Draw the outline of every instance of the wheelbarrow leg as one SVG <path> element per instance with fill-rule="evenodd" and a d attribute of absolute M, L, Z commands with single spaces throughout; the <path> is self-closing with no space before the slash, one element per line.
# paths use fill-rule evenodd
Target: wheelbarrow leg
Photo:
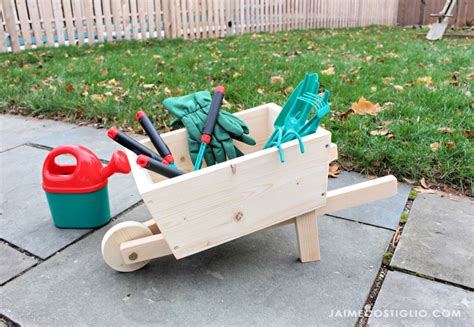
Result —
<path fill-rule="evenodd" d="M 311 211 L 295 218 L 295 225 L 297 237 L 299 253 L 301 262 L 305 262 L 320 261 L 320 255 L 319 236 L 318 232 L 316 211 Z"/>

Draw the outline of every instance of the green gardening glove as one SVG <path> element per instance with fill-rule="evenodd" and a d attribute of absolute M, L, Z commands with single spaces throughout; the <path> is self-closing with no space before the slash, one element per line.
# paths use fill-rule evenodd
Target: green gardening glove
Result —
<path fill-rule="evenodd" d="M 165 99 L 163 103 L 166 109 L 177 118 L 172 124 L 180 122 L 184 125 L 188 133 L 188 142 L 191 159 L 194 165 L 201 143 L 201 134 L 206 122 L 212 99 L 210 92 L 206 91 L 199 92 L 184 96 Z M 255 140 L 249 136 L 249 130 L 246 124 L 242 120 L 223 110 L 220 110 L 217 122 L 212 137 L 210 144 L 206 148 L 204 158 L 208 166 L 244 155 L 233 143 L 233 139 L 251 145 L 256 145 Z"/>

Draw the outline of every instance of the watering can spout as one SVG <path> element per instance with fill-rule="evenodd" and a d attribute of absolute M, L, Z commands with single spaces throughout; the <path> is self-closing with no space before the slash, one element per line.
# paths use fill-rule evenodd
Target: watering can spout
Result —
<path fill-rule="evenodd" d="M 126 174 L 130 172 L 131 168 L 126 155 L 123 151 L 118 150 L 114 152 L 110 161 L 108 165 L 102 168 L 101 174 L 104 179 L 106 179 L 115 173 L 122 173 Z"/>

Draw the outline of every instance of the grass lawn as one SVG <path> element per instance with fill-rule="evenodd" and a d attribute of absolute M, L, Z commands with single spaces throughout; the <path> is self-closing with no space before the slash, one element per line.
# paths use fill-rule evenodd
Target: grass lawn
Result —
<path fill-rule="evenodd" d="M 333 132 L 334 141 L 338 143 L 341 163 L 344 167 L 376 175 L 389 173 L 418 182 L 424 177 L 428 184 L 447 185 L 463 192 L 473 194 L 474 164 L 473 132 L 474 128 L 473 94 L 474 46 L 472 40 L 452 39 L 431 43 L 414 35 L 420 31 L 397 28 L 370 27 L 363 29 L 297 31 L 252 35 L 197 41 L 168 40 L 164 41 L 126 41 L 90 47 L 66 47 L 0 55 L 0 111 L 28 113 L 34 116 L 52 117 L 104 126 L 114 125 L 139 130 L 133 116 L 138 109 L 144 109 L 151 114 L 159 127 L 165 129 L 171 118 L 163 109 L 161 103 L 164 98 L 189 93 L 222 84 L 226 86 L 227 108 L 233 112 L 268 102 L 274 102 L 282 105 L 294 86 L 309 72 L 319 72 L 321 85 L 331 91 L 332 114 L 324 119 L 324 125 Z M 384 107 L 376 116 L 351 114 L 345 121 L 340 115 L 362 96 Z M 271 84 L 271 76 L 281 76 L 285 82 Z"/>

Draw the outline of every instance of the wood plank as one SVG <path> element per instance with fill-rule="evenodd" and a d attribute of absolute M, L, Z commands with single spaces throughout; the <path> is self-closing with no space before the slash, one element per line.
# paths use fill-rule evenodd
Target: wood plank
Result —
<path fill-rule="evenodd" d="M 103 0 L 102 2 L 103 8 L 104 22 L 106 34 L 106 37 L 107 41 L 112 41 L 114 40 L 113 33 L 112 17 L 111 12 L 112 12 L 111 5 L 111 0 Z"/>
<path fill-rule="evenodd" d="M 171 0 L 162 0 L 163 17 L 164 31 L 164 38 L 170 38 L 172 37 L 171 26 L 171 14 L 170 10 L 171 10 L 169 2 Z"/>
<path fill-rule="evenodd" d="M 145 2 L 147 0 L 137 0 L 138 13 L 139 17 L 140 34 L 140 38 L 144 41 L 147 37 L 147 23 L 146 25 Z"/>
<path fill-rule="evenodd" d="M 29 19 L 26 5 L 25 0 L 17 0 L 16 2 L 19 19 L 21 30 L 21 34 L 23 38 L 24 42 L 25 48 L 30 49 L 32 44 L 31 39 L 31 33 Z M 0 53 L 3 49 L 2 46 L 1 48 L 0 46 Z M 3 25 L 0 26 L 2 30 L 3 32 Z M 2 24 L 1 20 L 0 24 Z"/>
<path fill-rule="evenodd" d="M 188 26 L 187 4 L 187 0 L 180 0 L 179 8 L 180 12 L 181 22 L 183 37 L 184 39 L 188 39 L 189 35 Z"/>
<path fill-rule="evenodd" d="M 47 44 L 50 46 L 54 46 L 55 42 L 54 33 L 52 24 L 53 18 L 52 7 L 51 0 L 46 0 L 41 2 L 41 6 L 39 6 L 41 18 L 43 24 L 43 28 L 45 32 Z"/>
<path fill-rule="evenodd" d="M 198 0 L 190 0 L 193 1 L 194 15 L 195 33 L 195 37 L 196 39 L 200 39 L 202 37 L 201 22 L 201 8 L 200 1 Z"/>
<path fill-rule="evenodd" d="M 83 46 L 84 42 L 84 35 L 83 16 L 82 11 L 81 4 L 80 0 L 72 0 L 73 18 L 74 16 L 75 25 L 77 33 L 78 44 Z"/>
<path fill-rule="evenodd" d="M 169 255 L 173 254 L 172 253 L 167 243 L 162 234 L 158 234 L 140 238 L 134 240 L 125 242 L 120 244 L 120 249 L 122 253 L 123 261 L 127 264 L 131 264 L 148 260 Z M 129 259 L 135 257 L 137 258 L 134 261 Z M 130 254 L 135 253 L 135 256 Z"/>
<path fill-rule="evenodd" d="M 193 0 L 187 0 L 186 6 L 188 15 L 188 25 L 189 37 L 192 39 L 196 39 L 196 34 L 195 17 L 196 19 L 195 12 L 195 7 L 194 9 L 195 1 Z"/>
<path fill-rule="evenodd" d="M 65 41 L 64 34 L 64 25 L 63 12 L 61 2 L 61 0 L 52 0 L 52 8 L 54 20 L 54 30 L 57 37 L 57 42 L 59 45 L 63 45 Z M 23 0 L 19 0 L 21 1 L 17 1 L 17 6 L 19 2 L 23 2 Z"/>
<path fill-rule="evenodd" d="M 137 0 L 131 0 L 130 3 L 130 9 L 131 25 L 132 33 L 131 38 L 137 40 L 139 40 L 141 37 L 139 33 L 139 24 L 138 15 L 137 4 Z"/>
<path fill-rule="evenodd" d="M 121 18 L 123 23 L 122 25 L 123 30 L 124 38 L 128 40 L 132 39 L 132 33 L 130 8 L 130 4 L 129 0 L 121 0 Z"/>
<path fill-rule="evenodd" d="M 218 1 L 219 5 L 219 25 L 220 37 L 224 37 L 226 33 L 225 11 L 225 2 L 223 1 Z"/>
<path fill-rule="evenodd" d="M 153 38 L 154 37 L 155 27 L 154 17 L 155 17 L 154 1 L 152 0 L 146 0 L 145 7 L 147 19 L 148 36 L 149 38 Z"/>
<path fill-rule="evenodd" d="M 3 3 L 4 2 L 0 1 L 0 54 L 1 52 L 5 52 L 7 51 L 6 46 L 6 38 L 3 21 L 3 18 L 5 15 L 3 11 Z"/>
<path fill-rule="evenodd" d="M 150 219 L 150 220 L 143 222 L 143 226 L 144 224 L 153 234 L 157 234 L 161 233 L 161 232 L 156 224 L 156 221 L 154 219 Z"/>
<path fill-rule="evenodd" d="M 207 0 L 201 0 L 201 15 L 202 37 L 204 38 L 208 38 L 209 33 L 208 32 L 209 25 L 208 24 L 208 17 Z"/>
<path fill-rule="evenodd" d="M 85 0 L 84 2 L 83 0 L 84 10 L 84 15 L 86 19 L 87 38 L 89 44 L 94 44 L 95 42 L 95 35 L 93 13 L 92 0 Z"/>
<path fill-rule="evenodd" d="M 181 10 L 181 6 L 180 1 L 182 0 L 177 0 L 175 4 L 175 25 L 177 33 L 177 37 L 180 38 L 181 38 L 183 33 L 182 22 Z"/>
<path fill-rule="evenodd" d="M 104 24 L 103 17 L 101 0 L 94 0 L 95 23 L 96 24 L 97 34 L 97 39 L 100 43 L 104 41 Z"/>
<path fill-rule="evenodd" d="M 69 0 L 62 0 L 62 5 L 63 7 L 65 20 L 67 35 L 69 45 L 75 45 L 76 43 L 75 30 L 72 12 L 71 1 Z"/>
<path fill-rule="evenodd" d="M 220 0 L 214 0 L 212 4 L 213 8 L 213 13 L 212 17 L 213 25 L 212 23 L 213 29 L 213 35 L 214 37 L 218 37 L 220 32 L 219 19 L 219 6 Z"/>
<path fill-rule="evenodd" d="M 176 1 L 172 0 L 169 1 L 170 7 L 170 17 L 171 37 L 173 38 L 177 38 L 178 36 L 177 20 L 176 5 Z"/>
<path fill-rule="evenodd" d="M 316 215 L 315 211 L 311 211 L 295 218 L 295 226 L 297 238 L 297 241 L 300 257 L 301 262 L 311 262 L 320 260 L 320 251 L 319 238 Z"/>
<path fill-rule="evenodd" d="M 122 30 L 123 32 L 122 23 L 121 4 L 121 0 L 111 0 L 111 9 L 113 21 L 115 39 L 117 40 L 121 40 L 122 38 Z"/>
<path fill-rule="evenodd" d="M 154 1 L 155 7 L 155 24 L 154 24 L 156 28 L 156 36 L 158 39 L 162 39 L 163 37 L 163 26 L 162 11 L 161 0 L 156 0 Z"/>

